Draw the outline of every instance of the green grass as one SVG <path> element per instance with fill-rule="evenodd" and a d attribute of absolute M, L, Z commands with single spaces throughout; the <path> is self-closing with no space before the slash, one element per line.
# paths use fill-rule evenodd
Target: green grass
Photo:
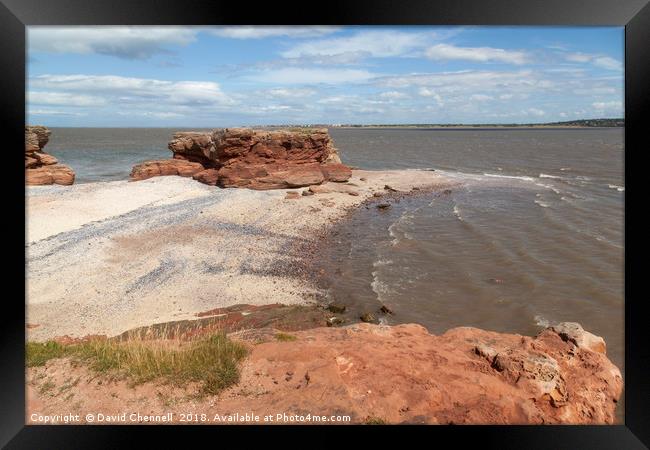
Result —
<path fill-rule="evenodd" d="M 182 342 L 174 340 L 159 340 L 155 341 L 135 340 L 125 341 L 97 340 L 75 344 L 63 345 L 54 342 L 38 343 L 27 343 L 26 350 L 28 367 L 40 366 L 52 358 L 70 357 L 100 374 L 121 374 L 130 379 L 134 385 L 158 379 L 177 385 L 183 385 L 189 382 L 199 382 L 203 394 L 214 394 L 239 381 L 239 363 L 246 355 L 248 351 L 244 345 L 230 340 L 222 333 L 188 342 Z"/>
<path fill-rule="evenodd" d="M 297 338 L 296 336 L 280 332 L 275 335 L 276 340 L 283 342 L 291 341 L 295 341 Z"/>
<path fill-rule="evenodd" d="M 32 367 L 41 366 L 51 359 L 67 356 L 68 348 L 54 341 L 49 341 L 45 343 L 28 342 L 26 345 L 26 363 L 27 367 Z"/>
<path fill-rule="evenodd" d="M 368 417 L 364 422 L 364 424 L 369 425 L 385 425 L 386 423 L 387 422 L 383 419 L 378 417 Z"/>

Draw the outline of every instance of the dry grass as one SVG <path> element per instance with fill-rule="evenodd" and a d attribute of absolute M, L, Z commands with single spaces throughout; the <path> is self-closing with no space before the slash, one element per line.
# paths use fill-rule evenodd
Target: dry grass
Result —
<path fill-rule="evenodd" d="M 243 344 L 231 341 L 223 332 L 186 342 L 174 339 L 168 340 L 163 339 L 149 340 L 139 339 L 118 341 L 114 340 L 97 340 L 67 345 L 63 345 L 51 341 L 44 343 L 26 343 L 26 363 L 28 367 L 39 366 L 54 358 L 68 357 L 73 358 L 99 374 L 117 374 L 126 376 L 135 384 L 142 383 L 158 379 L 176 385 L 183 385 L 190 382 L 200 383 L 202 393 L 213 394 L 239 381 L 239 363 L 246 355 L 248 351 Z"/>
<path fill-rule="evenodd" d="M 281 332 L 280 332 L 275 335 L 276 340 L 283 342 L 294 341 L 298 338 L 297 337 L 293 335 Z"/>

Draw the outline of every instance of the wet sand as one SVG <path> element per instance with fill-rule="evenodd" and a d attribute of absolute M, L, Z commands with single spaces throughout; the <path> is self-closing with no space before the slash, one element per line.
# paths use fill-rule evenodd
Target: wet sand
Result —
<path fill-rule="evenodd" d="M 96 334 L 112 336 L 136 327 L 162 322 L 195 318 L 198 312 L 239 304 L 310 304 L 318 301 L 322 294 L 300 270 L 302 261 L 330 226 L 378 192 L 386 193 L 385 184 L 400 192 L 409 192 L 414 188 L 443 188 L 454 183 L 435 172 L 423 170 L 369 171 L 354 170 L 349 183 L 327 183 L 319 187 L 323 192 L 310 196 L 299 195 L 308 188 L 285 190 L 259 191 L 210 187 L 189 179 L 172 176 L 133 182 L 122 181 L 81 184 L 67 187 L 53 186 L 30 187 L 26 190 L 27 210 L 26 263 L 27 283 L 27 330 L 29 339 L 38 341 L 66 335 L 74 337 Z M 290 191 L 298 193 L 298 199 L 286 198 Z"/>

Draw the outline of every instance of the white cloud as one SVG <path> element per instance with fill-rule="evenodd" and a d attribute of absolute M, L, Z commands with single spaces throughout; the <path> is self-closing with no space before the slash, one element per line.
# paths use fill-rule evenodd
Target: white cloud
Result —
<path fill-rule="evenodd" d="M 565 59 L 568 61 L 572 62 L 576 62 L 585 63 L 591 61 L 593 57 L 593 55 L 582 53 L 577 52 L 575 53 L 569 53 L 565 55 Z"/>
<path fill-rule="evenodd" d="M 439 105 L 443 105 L 444 104 L 441 96 L 436 92 L 435 91 L 425 87 L 421 87 L 418 92 L 420 96 L 427 97 L 431 97 L 436 100 L 436 101 Z"/>
<path fill-rule="evenodd" d="M 383 86 L 395 88 L 402 88 L 412 86 L 419 86 L 436 87 L 439 91 L 443 90 L 448 92 L 474 90 L 498 89 L 502 91 L 515 88 L 531 88 L 542 85 L 546 87 L 551 87 L 550 81 L 540 79 L 538 75 L 529 70 L 521 70 L 512 72 L 502 71 L 466 71 L 431 73 L 421 73 L 383 77 L 377 79 L 377 83 Z"/>
<path fill-rule="evenodd" d="M 167 26 L 139 26 L 135 27 L 121 26 L 98 26 L 90 27 L 68 26 L 64 27 L 50 26 L 28 26 L 27 31 L 27 41 L 29 53 L 36 52 L 89 54 L 95 53 L 114 56 L 126 59 L 147 59 L 156 54 L 170 52 L 164 47 L 172 45 L 187 45 L 195 40 L 197 31 L 187 27 Z"/>
<path fill-rule="evenodd" d="M 396 91 L 386 91 L 388 92 L 383 92 L 379 94 L 379 97 L 386 99 L 392 100 L 409 98 L 409 95 L 405 93 Z"/>
<path fill-rule="evenodd" d="M 522 51 L 513 51 L 496 48 L 486 47 L 461 47 L 445 44 L 438 44 L 426 50 L 425 54 L 428 58 L 436 60 L 464 60 L 482 62 L 493 62 L 493 61 L 519 65 L 528 62 L 528 54 Z"/>
<path fill-rule="evenodd" d="M 349 69 L 311 69 L 290 67 L 288 68 L 263 71 L 253 75 L 248 76 L 249 80 L 263 83 L 286 84 L 329 84 L 350 83 L 366 81 L 374 77 L 375 75 L 365 70 Z"/>
<path fill-rule="evenodd" d="M 530 108 L 525 112 L 531 115 L 540 117 L 545 115 L 546 113 L 545 111 L 538 108 Z"/>
<path fill-rule="evenodd" d="M 605 69 L 614 70 L 618 70 L 622 69 L 622 63 L 619 61 L 613 58 L 605 56 L 601 56 L 603 57 L 598 57 L 594 58 L 593 63 L 597 66 Z"/>
<path fill-rule="evenodd" d="M 470 96 L 470 100 L 475 101 L 483 102 L 495 99 L 492 96 L 483 94 L 474 94 Z"/>
<path fill-rule="evenodd" d="M 257 39 L 273 37 L 282 37 L 305 38 L 318 37 L 334 33 L 340 30 L 340 27 L 326 26 L 224 26 L 222 27 L 215 27 L 207 29 L 207 32 L 216 36 L 237 39 Z"/>
<path fill-rule="evenodd" d="M 329 57 L 347 55 L 350 60 L 365 57 L 393 57 L 404 56 L 427 45 L 435 35 L 433 32 L 419 33 L 385 30 L 378 30 L 376 31 L 362 31 L 350 36 L 332 38 L 303 42 L 281 53 L 284 58 L 312 57 L 316 56 Z"/>
<path fill-rule="evenodd" d="M 307 88 L 276 88 L 260 92 L 261 94 L 272 98 L 294 98 L 298 99 L 315 95 L 317 91 Z"/>
<path fill-rule="evenodd" d="M 337 96 L 332 96 L 323 98 L 317 101 L 317 103 L 324 104 L 340 104 L 344 103 L 349 102 L 358 98 L 357 96 L 347 95 L 341 95 Z"/>
<path fill-rule="evenodd" d="M 29 91 L 27 94 L 27 99 L 28 103 L 36 105 L 51 105 L 74 106 L 98 106 L 103 105 L 107 102 L 104 98 L 96 96 L 86 95 L 78 95 L 61 92 L 35 91 Z"/>
<path fill-rule="evenodd" d="M 88 113 L 66 111 L 51 109 L 32 109 L 28 107 L 27 111 L 29 115 L 36 115 L 59 116 L 86 116 Z"/>
<path fill-rule="evenodd" d="M 610 70 L 621 70 L 623 67 L 622 63 L 616 59 L 608 56 L 591 54 L 583 53 L 569 53 L 564 55 L 565 59 L 570 62 L 587 63 L 591 63 L 596 66 L 602 68 Z"/>
<path fill-rule="evenodd" d="M 609 110 L 623 111 L 623 103 L 620 101 L 607 101 L 605 102 L 596 102 L 592 103 L 593 108 L 600 111 Z"/>
<path fill-rule="evenodd" d="M 614 94 L 618 91 L 613 87 L 601 86 L 596 86 L 592 87 L 583 87 L 572 90 L 574 94 L 581 95 L 593 95 Z"/>
<path fill-rule="evenodd" d="M 47 89 L 54 92 L 73 92 L 90 93 L 96 96 L 100 95 L 107 99 L 118 100 L 123 103 L 134 102 L 140 103 L 145 102 L 172 105 L 229 105 L 235 102 L 222 92 L 218 83 L 214 82 L 188 81 L 173 81 L 106 75 L 80 75 L 43 75 L 30 78 L 28 82 L 31 88 L 38 88 Z M 64 94 L 56 94 L 60 96 Z"/>

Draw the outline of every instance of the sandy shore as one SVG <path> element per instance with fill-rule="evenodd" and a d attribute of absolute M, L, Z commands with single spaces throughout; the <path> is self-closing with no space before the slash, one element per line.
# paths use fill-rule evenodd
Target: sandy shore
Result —
<path fill-rule="evenodd" d="M 289 191 L 300 193 L 306 189 L 259 191 L 210 187 L 189 179 L 173 176 L 154 178 L 137 182 L 124 181 L 61 186 L 28 187 L 26 191 L 27 209 L 26 252 L 28 336 L 30 340 L 42 340 L 65 335 L 77 337 L 93 334 L 115 335 L 135 327 L 161 322 L 194 318 L 197 312 L 238 304 L 308 304 L 318 299 L 318 291 L 298 273 L 292 274 L 292 268 L 304 255 L 301 249 L 318 240 L 324 230 L 377 192 L 385 193 L 385 185 L 407 193 L 413 188 L 442 188 L 454 183 L 435 172 L 415 170 L 397 171 L 354 171 L 349 183 L 326 183 L 319 188 L 332 191 L 291 199 L 286 198 Z"/>

